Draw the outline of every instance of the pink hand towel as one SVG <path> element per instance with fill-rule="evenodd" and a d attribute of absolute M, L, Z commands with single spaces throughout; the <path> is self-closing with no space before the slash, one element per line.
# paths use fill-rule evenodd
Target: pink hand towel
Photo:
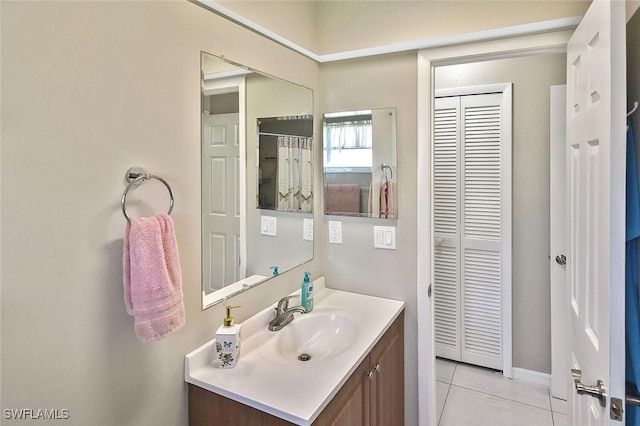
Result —
<path fill-rule="evenodd" d="M 356 184 L 325 184 L 325 210 L 326 214 L 336 214 L 352 216 L 358 216 L 360 211 L 360 187 Z"/>
<path fill-rule="evenodd" d="M 393 181 L 387 181 L 381 185 L 380 200 L 380 218 L 394 218 L 394 204 Z"/>
<path fill-rule="evenodd" d="M 123 262 L 124 299 L 128 314 L 134 316 L 134 327 L 139 340 L 146 342 L 160 339 L 181 328 L 185 322 L 185 316 L 182 289 L 182 278 L 176 238 L 172 219 L 166 213 L 154 217 L 134 218 L 127 225 L 124 239 Z"/>

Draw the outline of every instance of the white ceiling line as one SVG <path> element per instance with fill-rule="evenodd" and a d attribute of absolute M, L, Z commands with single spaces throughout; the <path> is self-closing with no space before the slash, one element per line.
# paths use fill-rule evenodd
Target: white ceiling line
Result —
<path fill-rule="evenodd" d="M 221 16 L 269 39 L 275 42 L 293 50 L 317 62 L 321 62 L 319 56 L 312 52 L 300 46 L 262 26 L 250 20 L 211 0 L 188 0 L 191 2 L 199 5 Z"/>
<path fill-rule="evenodd" d="M 576 28 L 582 17 L 578 16 L 569 17 L 474 32 L 462 34 L 423 39 L 391 44 L 342 52 L 319 55 L 298 45 L 287 39 L 211 0 L 189 0 L 250 30 L 299 53 L 319 63 L 324 63 L 365 57 L 385 54 L 427 49 L 509 38 L 567 30 L 572 30 Z"/>

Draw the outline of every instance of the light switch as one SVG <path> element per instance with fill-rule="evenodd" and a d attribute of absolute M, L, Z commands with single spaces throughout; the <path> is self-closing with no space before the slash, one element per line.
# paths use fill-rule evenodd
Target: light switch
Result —
<path fill-rule="evenodd" d="M 381 226 L 374 226 L 374 248 L 391 249 L 396 250 L 395 227 Z"/>
<path fill-rule="evenodd" d="M 277 236 L 277 217 L 267 216 L 261 216 L 261 234 L 269 236 Z"/>
<path fill-rule="evenodd" d="M 384 238 L 384 244 L 387 246 L 389 246 L 393 244 L 393 232 L 388 230 L 384 232 L 385 237 Z"/>

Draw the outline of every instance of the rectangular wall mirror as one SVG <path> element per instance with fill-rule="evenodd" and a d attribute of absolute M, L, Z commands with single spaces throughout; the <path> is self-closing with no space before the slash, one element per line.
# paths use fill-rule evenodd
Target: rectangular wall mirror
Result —
<path fill-rule="evenodd" d="M 223 301 L 227 297 L 237 294 L 308 261 L 313 258 L 313 241 L 305 237 L 304 228 L 313 218 L 313 174 L 311 150 L 313 135 L 313 92 L 308 88 L 260 72 L 202 51 L 201 58 L 202 93 L 201 112 L 202 134 L 201 142 L 202 246 L 202 309 Z M 304 121 L 306 132 L 289 134 L 287 129 L 264 127 L 267 139 L 276 141 L 275 147 L 288 144 L 295 148 L 288 148 L 288 160 L 309 160 L 305 167 L 285 171 L 290 175 L 296 173 L 286 181 L 287 191 L 296 182 L 298 190 L 290 192 L 291 203 L 285 208 L 284 202 L 278 204 L 274 196 L 273 209 L 265 210 L 259 205 L 261 181 L 266 177 L 259 160 L 261 141 L 259 133 L 261 122 L 290 122 L 295 120 Z M 264 156 L 275 157 L 280 153 L 276 152 Z"/>
<path fill-rule="evenodd" d="M 397 174 L 396 163 L 396 108 L 384 108 L 367 110 L 327 113 L 323 115 L 323 149 L 325 214 L 332 215 L 393 219 L 397 218 L 397 192 L 394 187 Z"/>

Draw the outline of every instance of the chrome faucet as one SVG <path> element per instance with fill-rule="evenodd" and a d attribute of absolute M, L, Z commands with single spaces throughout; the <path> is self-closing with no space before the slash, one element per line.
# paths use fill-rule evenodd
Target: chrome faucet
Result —
<path fill-rule="evenodd" d="M 276 314 L 275 318 L 269 322 L 268 329 L 271 331 L 277 331 L 281 329 L 288 324 L 294 319 L 294 313 L 306 313 L 306 309 L 302 306 L 297 306 L 289 307 L 289 300 L 291 296 L 288 296 L 281 299 L 278 303 L 276 309 L 275 307 Z"/>

